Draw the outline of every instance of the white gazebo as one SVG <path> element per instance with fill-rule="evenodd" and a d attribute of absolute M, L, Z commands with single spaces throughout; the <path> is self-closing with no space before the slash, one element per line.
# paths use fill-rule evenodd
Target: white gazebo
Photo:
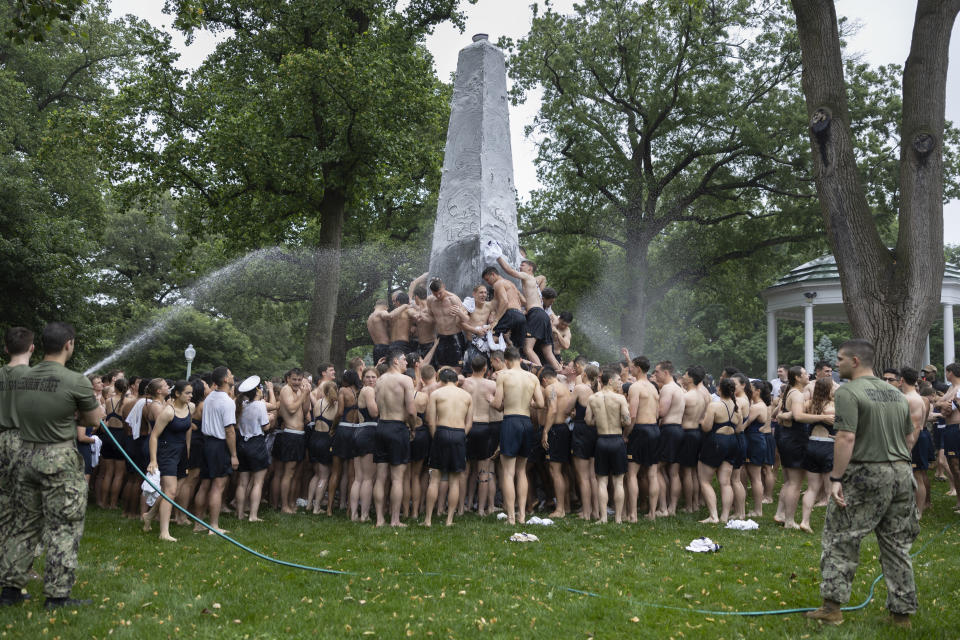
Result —
<path fill-rule="evenodd" d="M 777 319 L 800 320 L 804 321 L 804 367 L 811 372 L 814 366 L 814 307 L 817 320 L 827 322 L 849 322 L 843 304 L 841 283 L 835 259 L 832 255 L 825 255 L 795 268 L 761 293 L 766 302 L 767 324 L 767 379 L 775 378 L 778 364 L 777 333 Z M 941 293 L 944 325 L 944 365 L 955 362 L 953 306 L 960 304 L 960 266 L 946 263 Z M 930 343 L 928 334 L 924 364 L 930 363 Z"/>

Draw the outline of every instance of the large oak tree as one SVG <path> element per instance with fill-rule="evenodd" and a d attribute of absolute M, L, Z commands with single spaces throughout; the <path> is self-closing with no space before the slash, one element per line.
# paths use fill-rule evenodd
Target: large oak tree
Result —
<path fill-rule="evenodd" d="M 871 340 L 877 345 L 877 366 L 920 365 L 926 336 L 937 311 L 944 268 L 943 223 L 946 78 L 950 37 L 960 6 L 960 0 L 918 0 L 910 51 L 903 70 L 902 107 L 899 135 L 898 233 L 894 247 L 889 249 L 878 229 L 865 191 L 872 186 L 863 182 L 852 129 L 856 124 L 849 108 L 836 9 L 833 0 L 792 0 L 802 52 L 803 72 L 802 84 L 807 106 L 814 175 L 824 221 L 840 272 L 846 310 L 854 335 Z"/>

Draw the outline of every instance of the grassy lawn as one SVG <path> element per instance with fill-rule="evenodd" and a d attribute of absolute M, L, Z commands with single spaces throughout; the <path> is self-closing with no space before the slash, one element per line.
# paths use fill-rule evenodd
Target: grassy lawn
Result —
<path fill-rule="evenodd" d="M 648 637 L 653 638 L 826 637 L 833 638 L 904 637 L 885 624 L 885 586 L 882 580 L 866 610 L 849 613 L 840 628 L 822 628 L 798 614 L 757 617 L 716 616 L 654 607 L 648 605 L 730 611 L 764 610 L 819 605 L 819 537 L 774 527 L 770 505 L 758 531 L 740 532 L 698 523 L 691 515 L 636 525 L 585 525 L 571 516 L 551 527 L 509 527 L 504 523 L 467 514 L 451 528 L 384 530 L 314 515 L 281 516 L 264 509 L 265 524 L 240 523 L 226 515 L 220 520 L 239 541 L 278 559 L 356 573 L 348 576 L 319 574 L 265 563 L 213 536 L 190 534 L 188 528 L 172 527 L 178 543 L 159 543 L 155 533 L 143 534 L 136 523 L 93 507 L 88 513 L 74 596 L 93 599 L 93 606 L 50 614 L 42 609 L 41 583 L 30 582 L 31 604 L 0 610 L 0 638 L 151 638 L 174 637 L 228 638 L 327 637 L 475 637 L 483 634 L 522 638 Z M 938 538 L 914 560 L 921 605 L 911 635 L 927 638 L 960 637 L 960 529 L 959 525 Z M 946 484 L 934 483 L 934 508 L 925 516 L 914 551 L 959 518 L 951 512 L 952 499 L 943 496 Z M 876 540 L 871 536 L 864 544 L 851 605 L 862 602 L 879 570 Z M 724 545 L 717 554 L 693 554 L 682 550 L 693 538 L 705 535 Z M 538 534 L 540 543 L 511 543 L 506 538 L 519 529 Z M 814 527 L 821 528 L 825 509 L 815 510 Z M 594 592 L 601 598 L 572 593 L 566 587 Z"/>

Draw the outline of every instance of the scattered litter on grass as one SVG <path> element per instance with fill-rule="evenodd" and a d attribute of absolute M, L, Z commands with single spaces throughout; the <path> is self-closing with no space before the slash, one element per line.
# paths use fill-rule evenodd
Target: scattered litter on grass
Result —
<path fill-rule="evenodd" d="M 518 542 L 536 542 L 540 540 L 534 534 L 530 534 L 523 532 L 512 534 L 512 536 L 508 539 L 511 541 Z"/>
<path fill-rule="evenodd" d="M 526 520 L 528 524 L 542 525 L 548 526 L 554 524 L 554 521 L 549 518 L 540 518 L 536 516 L 532 516 L 532 517 Z"/>
<path fill-rule="evenodd" d="M 716 552 L 721 549 L 721 545 L 714 542 L 709 537 L 702 537 L 692 541 L 690 544 L 685 547 L 686 550 L 697 553 L 703 553 Z"/>
<path fill-rule="evenodd" d="M 508 517 L 506 513 L 505 512 L 501 512 L 497 514 L 497 519 L 500 520 L 506 520 Z"/>
<path fill-rule="evenodd" d="M 754 530 L 759 528 L 759 524 L 752 519 L 744 520 L 739 520 L 736 519 L 727 521 L 726 527 L 727 529 L 744 530 Z"/>

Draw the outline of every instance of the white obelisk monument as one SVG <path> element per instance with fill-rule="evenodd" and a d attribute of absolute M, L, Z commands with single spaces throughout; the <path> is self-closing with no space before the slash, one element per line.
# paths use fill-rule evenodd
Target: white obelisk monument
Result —
<path fill-rule="evenodd" d="M 484 262 L 482 246 L 490 240 L 498 242 L 507 261 L 516 268 L 519 260 L 516 196 L 514 183 L 504 54 L 490 43 L 486 34 L 476 34 L 472 43 L 460 51 L 457 66 L 429 269 L 430 275 L 440 277 L 450 291 L 460 296 L 469 295 L 481 278 Z"/>

